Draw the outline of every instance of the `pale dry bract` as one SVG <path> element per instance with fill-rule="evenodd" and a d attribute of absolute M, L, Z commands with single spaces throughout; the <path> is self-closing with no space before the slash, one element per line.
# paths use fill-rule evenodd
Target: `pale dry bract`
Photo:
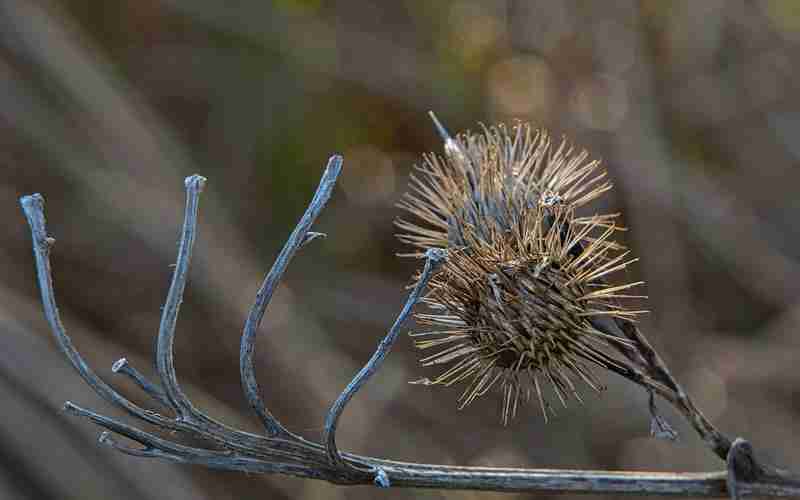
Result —
<path fill-rule="evenodd" d="M 417 314 L 417 321 L 426 329 L 412 334 L 419 349 L 439 349 L 421 360 L 423 366 L 448 365 L 437 377 L 421 379 L 425 384 L 450 386 L 463 381 L 467 385 L 459 400 L 462 408 L 495 387 L 502 393 L 502 419 L 505 424 L 516 415 L 519 404 L 535 395 L 545 419 L 554 412 L 547 393 L 553 394 L 564 407 L 571 397 L 581 402 L 580 385 L 599 391 L 602 387 L 590 367 L 620 368 L 610 352 L 626 348 L 630 340 L 598 330 L 591 319 L 600 315 L 630 321 L 643 311 L 631 309 L 625 301 L 641 297 L 628 292 L 642 282 L 613 284 L 613 275 L 635 261 L 614 238 L 617 214 L 577 216 L 576 211 L 612 188 L 597 160 L 589 160 L 586 151 L 576 151 L 563 140 L 555 145 L 545 131 L 534 131 L 528 124 L 519 123 L 510 128 L 500 125 L 452 138 L 440 126 L 445 142 L 445 155 L 427 155 L 411 181 L 411 190 L 399 205 L 415 217 L 415 221 L 398 220 L 397 224 L 405 232 L 400 239 L 421 249 L 447 247 L 449 257 L 432 279 L 424 301 L 431 311 Z"/>

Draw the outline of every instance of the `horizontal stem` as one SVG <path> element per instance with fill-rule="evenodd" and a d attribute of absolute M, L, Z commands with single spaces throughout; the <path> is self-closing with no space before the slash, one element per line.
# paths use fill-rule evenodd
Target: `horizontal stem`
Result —
<path fill-rule="evenodd" d="M 478 467 L 465 467 L 391 461 L 371 457 L 343 454 L 343 458 L 383 471 L 393 487 L 508 492 L 534 492 L 600 494 L 632 494 L 662 496 L 668 495 L 719 498 L 728 497 L 727 471 L 700 473 L 534 469 Z M 100 426 L 144 444 L 147 454 L 137 454 L 179 463 L 203 465 L 217 469 L 253 473 L 278 473 L 342 484 L 374 484 L 370 475 L 354 475 L 348 469 L 290 461 L 281 463 L 273 459 L 261 459 L 236 453 L 197 449 L 169 442 L 68 403 L 65 408 L 71 413 L 88 419 Z M 764 476 L 753 482 L 737 481 L 737 494 L 786 497 L 800 495 L 800 479 L 786 474 Z"/>
<path fill-rule="evenodd" d="M 478 490 L 510 492 L 607 493 L 623 493 L 653 495 L 672 495 L 714 497 L 727 497 L 726 471 L 707 473 L 665 473 L 624 471 L 620 472 L 576 470 L 522 469 L 505 469 L 437 466 L 421 466 L 416 464 L 411 466 L 395 467 L 388 465 L 380 465 L 390 478 L 393 487 L 418 487 L 463 490 Z M 739 483 L 740 494 L 755 495 L 790 496 L 800 494 L 800 484 L 779 484 L 775 482 Z"/>

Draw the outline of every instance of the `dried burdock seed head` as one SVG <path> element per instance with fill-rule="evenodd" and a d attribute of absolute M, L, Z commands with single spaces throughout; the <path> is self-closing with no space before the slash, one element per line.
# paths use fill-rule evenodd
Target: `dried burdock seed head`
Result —
<path fill-rule="evenodd" d="M 417 217 L 419 222 L 398 221 L 397 226 L 408 233 L 399 236 L 401 240 L 420 248 L 419 256 L 428 248 L 464 245 L 465 231 L 485 240 L 491 228 L 508 232 L 519 220 L 521 214 L 537 207 L 547 208 L 550 212 L 575 209 L 599 197 L 612 187 L 597 160 L 588 161 L 587 151 L 575 151 L 564 139 L 556 145 L 545 131 L 533 130 L 529 124 L 520 123 L 509 129 L 503 125 L 483 129 L 479 134 L 468 133 L 452 138 L 431 113 L 445 143 L 444 157 L 431 154 L 424 156 L 423 163 L 411 177 L 411 190 L 398 205 Z M 600 217 L 576 218 L 571 221 L 571 225 L 584 226 L 593 224 L 612 225 L 618 214 L 611 214 Z"/>
<path fill-rule="evenodd" d="M 483 128 L 482 133 L 451 137 L 433 117 L 445 141 L 445 156 L 427 155 L 419 169 L 423 176 L 412 178 L 412 189 L 400 206 L 418 218 L 417 222 L 398 221 L 398 226 L 407 233 L 399 238 L 423 250 L 435 247 L 448 248 L 447 260 L 431 280 L 424 301 L 431 311 L 417 314 L 417 322 L 428 329 L 413 334 L 417 348 L 438 350 L 422 360 L 423 366 L 447 365 L 445 371 L 420 383 L 450 386 L 463 381 L 467 386 L 459 400 L 462 408 L 495 387 L 503 393 L 502 419 L 505 424 L 516 415 L 519 404 L 535 394 L 545 418 L 554 411 L 548 400 L 552 393 L 564 407 L 572 396 L 580 402 L 580 383 L 598 392 L 602 387 L 591 371 L 592 365 L 608 368 L 616 363 L 608 348 L 625 349 L 628 340 L 599 331 L 594 325 L 600 316 L 630 321 L 643 312 L 623 306 L 625 299 L 644 298 L 627 292 L 642 282 L 613 285 L 607 278 L 635 261 L 621 245 L 613 241 L 616 214 L 576 217 L 576 210 L 611 188 L 597 161 L 588 161 L 586 151 L 576 152 L 564 142 L 554 146 L 545 132 L 533 131 L 528 124 Z"/>

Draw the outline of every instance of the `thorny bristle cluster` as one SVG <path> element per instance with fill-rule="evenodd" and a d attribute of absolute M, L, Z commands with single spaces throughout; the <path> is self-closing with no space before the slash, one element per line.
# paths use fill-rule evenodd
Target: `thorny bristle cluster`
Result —
<path fill-rule="evenodd" d="M 432 379 L 421 379 L 420 383 L 450 386 L 463 381 L 468 385 L 459 400 L 462 408 L 497 386 L 503 394 L 502 419 L 505 424 L 515 416 L 520 403 L 535 394 L 545 418 L 554 411 L 547 398 L 552 392 L 564 407 L 571 396 L 581 402 L 578 381 L 599 392 L 601 385 L 590 370 L 592 365 L 609 368 L 616 364 L 608 348 L 625 349 L 627 340 L 597 328 L 603 318 L 630 321 L 643 312 L 624 307 L 620 299 L 643 298 L 626 292 L 642 282 L 612 285 L 607 277 L 635 261 L 612 237 L 619 228 L 614 222 L 618 214 L 576 216 L 576 210 L 612 188 L 596 161 L 589 161 L 586 151 L 577 152 L 564 141 L 555 145 L 545 131 L 533 131 L 528 124 L 518 124 L 509 129 L 502 125 L 452 138 L 433 116 L 445 142 L 445 156 L 428 155 L 412 177 L 411 191 L 399 205 L 419 219 L 414 222 L 399 220 L 397 224 L 405 232 L 400 239 L 417 247 L 420 253 L 433 246 L 448 249 L 448 258 L 431 281 L 424 301 L 431 311 L 417 314 L 418 323 L 428 329 L 413 334 L 417 348 L 439 350 L 421 360 L 424 366 L 447 364 L 446 370 Z"/>

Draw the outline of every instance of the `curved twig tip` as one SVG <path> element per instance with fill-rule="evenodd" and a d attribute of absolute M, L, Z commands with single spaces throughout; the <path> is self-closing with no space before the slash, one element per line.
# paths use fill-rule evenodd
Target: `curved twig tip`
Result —
<path fill-rule="evenodd" d="M 126 366 L 128 362 L 126 358 L 125 359 L 124 357 L 119 359 L 113 363 L 111 369 L 113 373 L 117 373 L 121 370 Z"/>
<path fill-rule="evenodd" d="M 375 476 L 373 482 L 377 487 L 382 488 L 387 488 L 391 487 L 391 482 L 388 475 L 385 470 L 381 467 L 377 467 L 375 471 Z"/>
<path fill-rule="evenodd" d="M 201 417 L 182 390 L 177 380 L 174 362 L 174 342 L 177 320 L 186 285 L 193 247 L 196 237 L 199 200 L 206 178 L 196 174 L 185 178 L 186 196 L 186 205 L 177 258 L 169 290 L 163 307 L 156 347 L 156 366 L 166 400 L 180 419 L 192 419 Z"/>
<path fill-rule="evenodd" d="M 328 161 L 320 182 L 320 188 L 323 185 L 333 184 L 340 174 L 343 166 L 343 155 L 335 154 L 330 157 Z M 317 194 L 321 194 L 320 191 L 327 191 L 326 196 L 330 197 L 330 190 L 326 188 L 323 190 L 318 190 Z"/>
<path fill-rule="evenodd" d="M 186 189 L 195 189 L 198 191 L 202 191 L 204 188 L 206 181 L 207 183 L 207 178 L 197 174 L 195 174 L 186 178 L 184 182 Z"/>
<path fill-rule="evenodd" d="M 21 196 L 20 201 L 21 205 L 25 208 L 36 204 L 43 205 L 44 201 L 44 197 L 39 193 L 34 193 L 30 195 Z"/>
<path fill-rule="evenodd" d="M 329 157 L 326 167 L 321 178 L 320 185 L 325 184 L 334 183 L 341 172 L 343 165 L 343 156 L 339 154 L 335 154 Z"/>
<path fill-rule="evenodd" d="M 99 435 L 98 440 L 98 442 L 102 444 L 112 446 L 114 441 L 111 435 L 110 431 L 104 431 Z"/>
<path fill-rule="evenodd" d="M 335 168 L 339 168 L 340 169 L 343 163 L 343 155 L 337 153 L 330 156 L 329 160 L 329 164 L 328 166 L 334 165 Z"/>

